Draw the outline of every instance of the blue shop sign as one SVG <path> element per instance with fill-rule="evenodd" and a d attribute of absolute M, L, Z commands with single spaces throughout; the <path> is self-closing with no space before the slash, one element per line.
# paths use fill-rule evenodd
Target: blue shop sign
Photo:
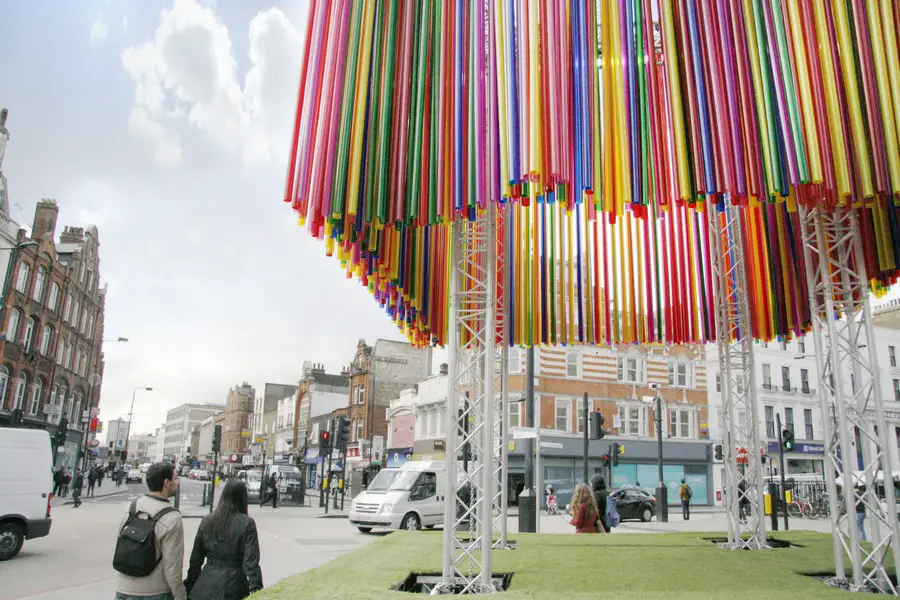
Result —
<path fill-rule="evenodd" d="M 414 447 L 405 447 L 403 448 L 393 448 L 388 450 L 387 455 L 387 468 L 397 468 L 412 458 Z"/>
<path fill-rule="evenodd" d="M 819 455 L 824 454 L 825 450 L 824 444 L 810 443 L 803 443 L 795 442 L 795 450 L 790 454 L 817 454 Z M 777 441 L 770 441 L 768 444 L 768 452 L 771 456 L 777 454 L 779 450 L 779 445 Z"/>

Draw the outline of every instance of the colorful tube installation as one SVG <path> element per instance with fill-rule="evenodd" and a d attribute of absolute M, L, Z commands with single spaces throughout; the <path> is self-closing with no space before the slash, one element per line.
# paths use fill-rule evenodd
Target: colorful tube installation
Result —
<path fill-rule="evenodd" d="M 716 243 L 734 249 L 710 224 L 708 212 L 736 206 L 742 222 L 753 335 L 759 339 L 787 338 L 803 333 L 810 325 L 797 206 L 858 211 L 871 290 L 878 295 L 897 279 L 900 256 L 900 37 L 900 0 L 311 0 L 284 200 L 351 278 L 361 281 L 415 344 L 445 344 L 447 335 L 451 224 L 496 209 L 504 214 L 499 240 L 512 248 L 505 281 L 510 290 L 510 344 L 700 343 L 715 339 L 711 253 Z"/>

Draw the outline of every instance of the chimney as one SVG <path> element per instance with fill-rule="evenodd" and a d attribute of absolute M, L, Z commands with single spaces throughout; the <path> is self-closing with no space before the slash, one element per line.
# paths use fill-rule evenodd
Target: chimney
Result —
<path fill-rule="evenodd" d="M 439 369 L 439 375 L 442 376 L 447 376 L 448 374 L 448 363 L 441 363 Z"/>
<path fill-rule="evenodd" d="M 54 239 L 59 209 L 55 200 L 51 199 L 43 199 L 36 204 L 34 220 L 32 227 L 31 238 L 34 240 L 42 240 L 45 236 L 49 235 L 50 242 Z"/>
<path fill-rule="evenodd" d="M 84 232 L 83 228 L 79 227 L 65 226 L 63 232 L 60 237 L 60 243 L 80 243 L 84 241 Z"/>

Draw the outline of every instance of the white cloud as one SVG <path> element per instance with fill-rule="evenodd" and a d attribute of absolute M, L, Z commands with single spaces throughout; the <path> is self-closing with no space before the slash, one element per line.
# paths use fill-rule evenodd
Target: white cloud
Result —
<path fill-rule="evenodd" d="M 154 150 L 153 156 L 156 163 L 164 167 L 176 167 L 182 165 L 182 151 L 180 138 L 176 133 L 169 131 L 161 124 L 153 119 L 147 111 L 140 107 L 132 108 L 129 118 L 129 127 L 136 137 L 150 143 Z"/>
<path fill-rule="evenodd" d="M 139 46 L 127 48 L 122 55 L 124 69 L 135 83 L 135 106 L 130 124 L 135 134 L 154 144 L 156 162 L 169 167 L 181 162 L 172 160 L 173 140 L 181 139 L 175 131 L 191 128 L 201 133 L 209 142 L 250 165 L 270 164 L 274 160 L 284 160 L 292 118 L 301 51 L 301 34 L 279 8 L 271 8 L 257 14 L 249 24 L 249 69 L 241 81 L 229 31 L 214 12 L 215 6 L 191 0 L 174 0 L 173 7 L 162 10 L 159 25 L 152 39 Z M 135 117 L 135 111 L 140 111 L 141 119 Z"/>
<path fill-rule="evenodd" d="M 90 31 L 90 40 L 92 45 L 105 41 L 108 34 L 108 29 L 102 15 L 97 15 L 92 24 Z"/>

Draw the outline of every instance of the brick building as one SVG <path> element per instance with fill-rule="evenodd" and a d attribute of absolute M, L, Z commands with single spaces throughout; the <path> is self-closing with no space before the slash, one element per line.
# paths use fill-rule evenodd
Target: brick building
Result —
<path fill-rule="evenodd" d="M 414 347 L 407 343 L 387 340 L 377 340 L 373 346 L 368 346 L 362 338 L 358 343 L 354 359 L 350 367 L 349 386 L 348 415 L 351 421 L 350 439 L 347 460 L 352 468 L 364 468 L 370 464 L 370 451 L 372 443 L 380 437 L 382 444 L 386 440 L 388 431 L 387 412 L 391 402 L 399 397 L 401 391 L 428 378 L 431 366 L 431 350 Z"/>
<path fill-rule="evenodd" d="M 240 385 L 230 389 L 226 401 L 223 419 L 222 442 L 222 453 L 240 455 L 249 451 L 250 433 L 251 423 L 254 411 L 255 390 L 249 383 L 245 382 Z"/>
<path fill-rule="evenodd" d="M 59 209 L 55 200 L 42 200 L 37 204 L 30 238 L 20 229 L 17 246 L 12 249 L 9 268 L 4 285 L 0 316 L 3 338 L 0 342 L 0 425 L 48 429 L 52 435 L 59 427 L 67 430 L 65 447 L 57 455 L 58 463 L 73 468 L 85 443 L 83 435 L 91 408 L 98 406 L 104 366 L 102 346 L 106 288 L 100 286 L 98 233 L 96 228 L 65 227 L 57 243 L 55 237 Z"/>

